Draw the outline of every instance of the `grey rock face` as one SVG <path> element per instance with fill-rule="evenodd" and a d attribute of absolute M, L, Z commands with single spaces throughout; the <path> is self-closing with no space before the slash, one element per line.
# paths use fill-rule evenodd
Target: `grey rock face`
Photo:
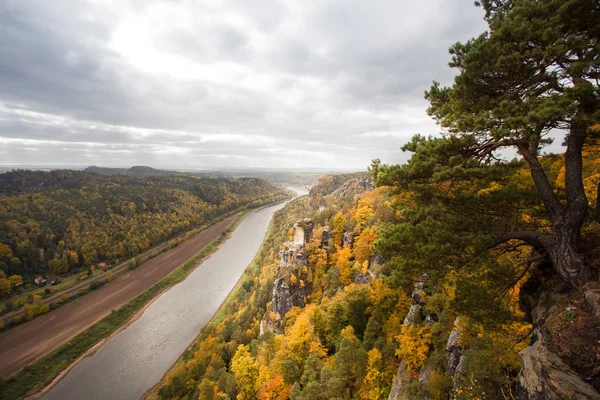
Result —
<path fill-rule="evenodd" d="M 293 243 L 289 243 L 281 248 L 279 253 L 280 259 L 280 265 L 275 272 L 275 276 L 284 271 L 281 269 L 290 269 L 299 264 L 306 266 L 308 262 L 308 256 L 304 250 L 304 246 Z"/>
<path fill-rule="evenodd" d="M 290 287 L 284 279 L 280 277 L 276 277 L 274 281 L 273 293 L 272 300 L 272 309 L 278 316 L 283 317 L 291 309 L 293 305 Z"/>
<path fill-rule="evenodd" d="M 374 184 L 372 183 L 370 179 L 366 179 L 364 180 L 360 180 L 358 183 L 361 188 L 365 191 L 370 191 L 375 189 L 376 188 Z"/>
<path fill-rule="evenodd" d="M 370 179 L 365 179 L 363 180 L 353 181 L 346 183 L 341 187 L 335 190 L 332 194 L 338 196 L 343 197 L 347 195 L 352 189 L 355 193 L 357 188 L 360 191 L 368 191 L 373 190 L 377 187 L 372 183 Z"/>
<path fill-rule="evenodd" d="M 462 349 L 459 343 L 460 337 L 460 332 L 458 328 L 459 322 L 459 317 L 457 317 L 454 322 L 454 327 L 450 334 L 447 344 L 446 348 L 448 363 L 448 371 L 451 376 L 455 376 L 457 370 L 462 358 Z"/>
<path fill-rule="evenodd" d="M 370 282 L 372 277 L 368 270 L 366 274 L 359 273 L 358 272 L 354 278 L 353 282 L 356 284 L 366 284 Z"/>
<path fill-rule="evenodd" d="M 430 364 L 426 364 L 420 373 L 418 379 L 420 383 L 428 383 L 434 371 L 434 367 Z"/>
<path fill-rule="evenodd" d="M 460 334 L 459 325 L 460 319 L 458 316 L 454 322 L 454 327 L 449 336 L 446 347 L 446 351 L 448 363 L 448 374 L 452 377 L 454 390 L 458 387 L 459 380 L 462 374 L 465 358 L 462 347 L 460 344 Z"/>
<path fill-rule="evenodd" d="M 384 263 L 388 261 L 383 256 L 379 255 L 372 255 L 369 261 L 369 265 L 371 266 L 378 265 L 380 266 L 384 264 Z"/>
<path fill-rule="evenodd" d="M 521 289 L 520 296 L 520 306 L 526 312 L 527 318 L 534 326 L 534 343 L 520 352 L 522 367 L 518 377 L 517 396 L 518 400 L 567 399 L 600 399 L 600 393 L 575 370 L 575 365 L 568 365 L 568 358 L 563 358 L 552 350 L 555 344 L 556 332 L 551 332 L 547 324 L 549 319 L 561 312 L 563 308 L 556 305 L 553 296 L 560 290 L 562 282 L 553 276 L 552 265 L 544 264 L 538 267 Z M 591 315 L 598 317 L 600 310 L 600 290 L 591 289 L 583 292 L 583 298 L 591 309 Z"/>
<path fill-rule="evenodd" d="M 353 247 L 355 234 L 352 232 L 347 232 L 349 231 L 343 233 L 342 245 L 346 245 L 350 248 L 352 248 Z"/>
<path fill-rule="evenodd" d="M 428 276 L 424 275 L 420 280 L 415 283 L 412 295 L 412 303 L 403 323 L 406 325 L 414 325 L 423 322 L 422 308 L 424 305 L 422 295 L 423 289 Z M 389 396 L 388 400 L 400 400 L 406 398 L 406 389 L 412 380 L 412 376 L 405 363 L 402 360 L 400 365 Z M 428 379 L 432 371 L 427 372 L 427 365 L 421 373 L 424 380 Z"/>
<path fill-rule="evenodd" d="M 600 316 L 600 289 L 592 289 L 594 290 L 589 290 L 584 293 L 584 297 L 586 302 L 591 306 L 593 313 L 593 315 L 597 317 Z"/>
<path fill-rule="evenodd" d="M 321 247 L 324 248 L 328 248 L 329 246 L 329 240 L 331 236 L 330 229 L 330 227 L 329 226 L 325 226 L 323 229 L 323 231 L 321 241 Z"/>
<path fill-rule="evenodd" d="M 310 285 L 291 284 L 290 279 L 291 274 L 298 275 L 299 269 L 304 268 L 308 265 L 308 254 L 303 244 L 299 244 L 295 241 L 284 244 L 279 253 L 280 263 L 274 274 L 272 298 L 271 302 L 272 306 L 271 310 L 275 319 L 271 319 L 271 313 L 267 313 L 261 322 L 261 335 L 268 330 L 280 332 L 282 327 L 282 320 L 285 316 L 294 306 L 301 307 L 305 307 L 305 299 L 310 293 Z M 312 236 L 312 221 L 308 220 L 302 225 L 302 239 L 306 239 L 307 230 Z M 295 234 L 299 232 L 294 225 Z"/>
<path fill-rule="evenodd" d="M 406 325 L 414 325 L 422 321 L 423 319 L 421 312 L 422 308 L 421 304 L 416 303 L 418 304 L 413 303 L 410 308 L 403 322 Z"/>
<path fill-rule="evenodd" d="M 312 236 L 314 225 L 313 221 L 307 218 L 299 221 L 294 224 L 293 229 L 293 238 L 294 244 L 299 245 L 304 245 L 312 240 Z"/>
<path fill-rule="evenodd" d="M 600 399 L 600 395 L 591 385 L 587 383 L 555 354 L 547 348 L 541 335 L 538 335 L 538 340 L 531 346 L 519 352 L 523 362 L 523 366 L 518 378 L 519 386 L 517 393 L 518 399 L 523 400 L 566 399 L 581 400 Z"/>
<path fill-rule="evenodd" d="M 400 400 L 405 398 L 405 388 L 410 384 L 411 380 L 411 375 L 406 364 L 402 361 L 400 365 L 389 395 L 388 400 Z"/>

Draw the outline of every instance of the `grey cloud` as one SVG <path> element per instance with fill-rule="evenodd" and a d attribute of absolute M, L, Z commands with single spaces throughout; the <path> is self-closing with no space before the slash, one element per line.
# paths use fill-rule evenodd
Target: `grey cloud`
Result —
<path fill-rule="evenodd" d="M 169 33 L 160 38 L 157 44 L 157 49 L 166 53 L 177 54 L 186 54 L 192 59 L 200 63 L 219 61 L 227 61 L 244 63 L 251 60 L 254 54 L 248 46 L 249 42 L 248 36 L 241 30 L 228 24 L 215 24 L 205 25 L 197 24 L 189 29 L 180 29 Z"/>
<path fill-rule="evenodd" d="M 447 48 L 455 41 L 464 40 L 483 31 L 481 11 L 460 0 L 430 0 L 418 3 L 386 0 L 380 2 L 346 1 L 301 2 L 228 0 L 224 2 L 157 1 L 123 0 L 106 6 L 99 2 L 79 1 L 6 0 L 0 9 L 0 158 L 10 164 L 54 163 L 66 158 L 82 164 L 115 165 L 124 162 L 118 155 L 126 153 L 131 163 L 149 163 L 161 167 L 187 167 L 228 166 L 227 155 L 246 166 L 290 166 L 290 162 L 341 167 L 364 168 L 373 157 L 396 163 L 406 158 L 397 148 L 414 133 L 433 133 L 438 129 L 426 115 L 423 93 L 434 79 L 448 82 L 453 74 L 447 67 Z M 157 3 L 172 8 L 183 7 L 183 15 L 192 22 L 160 19 L 148 34 L 148 46 L 159 51 L 148 61 L 136 59 L 137 42 L 126 52 L 114 47 L 116 28 L 144 19 Z M 232 134 L 253 138 L 256 142 L 230 140 Z"/>
<path fill-rule="evenodd" d="M 75 5 L 71 8 L 64 2 L 52 2 L 54 7 L 41 6 L 32 2 L 7 1 L 2 7 L 0 14 L 0 57 L 3 61 L 0 65 L 0 92 L 4 100 L 23 102 L 32 108 L 54 113 L 77 115 L 84 117 L 97 116 L 101 118 L 109 118 L 127 105 L 127 91 L 119 85 L 117 76 L 106 64 L 116 63 L 113 55 L 92 41 L 105 33 L 100 26 L 92 24 L 74 23 L 64 17 L 77 10 Z M 83 44 L 85 38 L 91 44 Z"/>

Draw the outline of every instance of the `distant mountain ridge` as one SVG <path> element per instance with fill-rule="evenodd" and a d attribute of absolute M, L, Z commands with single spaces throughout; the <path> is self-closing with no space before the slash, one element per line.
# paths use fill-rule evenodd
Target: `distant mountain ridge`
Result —
<path fill-rule="evenodd" d="M 121 175 L 125 174 L 144 175 L 177 175 L 182 174 L 176 171 L 170 171 L 157 169 L 147 166 L 133 166 L 130 168 L 116 168 L 93 166 L 89 166 L 82 171 L 93 173 L 108 175 Z"/>

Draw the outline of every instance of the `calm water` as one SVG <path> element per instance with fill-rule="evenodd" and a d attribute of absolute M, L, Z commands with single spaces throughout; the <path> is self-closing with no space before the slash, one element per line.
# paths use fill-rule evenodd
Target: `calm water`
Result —
<path fill-rule="evenodd" d="M 110 340 L 93 355 L 82 360 L 53 388 L 42 399 L 46 400 L 93 399 L 101 400 L 114 399 L 138 399 L 160 379 L 194 339 L 202 328 L 211 318 L 257 253 L 263 240 L 273 213 L 282 208 L 284 203 L 254 212 L 244 219 L 227 242 L 221 245 L 220 249 L 200 265 L 182 282 L 174 286 L 155 300 L 139 319 Z M 300 194 L 307 194 L 299 189 L 294 189 Z"/>

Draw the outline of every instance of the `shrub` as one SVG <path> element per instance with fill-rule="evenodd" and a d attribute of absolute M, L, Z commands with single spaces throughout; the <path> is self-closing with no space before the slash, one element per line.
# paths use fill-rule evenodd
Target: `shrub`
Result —
<path fill-rule="evenodd" d="M 104 283 L 99 281 L 95 281 L 91 283 L 89 287 L 90 290 L 95 290 L 103 286 Z"/>

